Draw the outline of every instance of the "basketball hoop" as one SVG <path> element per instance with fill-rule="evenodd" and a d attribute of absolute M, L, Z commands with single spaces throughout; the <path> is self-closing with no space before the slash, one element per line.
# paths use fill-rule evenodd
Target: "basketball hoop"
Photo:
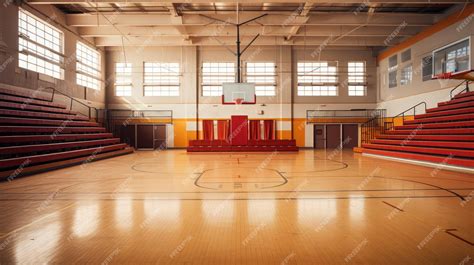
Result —
<path fill-rule="evenodd" d="M 237 98 L 236 97 L 235 102 L 237 105 L 241 105 L 243 103 L 244 99 L 242 98 Z"/>

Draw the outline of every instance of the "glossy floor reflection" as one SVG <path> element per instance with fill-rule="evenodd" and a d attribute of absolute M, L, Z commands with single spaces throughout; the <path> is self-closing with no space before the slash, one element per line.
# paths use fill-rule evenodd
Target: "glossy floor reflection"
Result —
<path fill-rule="evenodd" d="M 130 155 L 0 183 L 0 264 L 86 263 L 99 264 L 349 264 L 472 264 L 474 256 L 474 175 L 439 170 L 364 157 L 348 151 L 338 153 L 306 150 L 293 154 L 276 153 L 188 154 L 180 149 L 160 152 L 142 151 Z"/>

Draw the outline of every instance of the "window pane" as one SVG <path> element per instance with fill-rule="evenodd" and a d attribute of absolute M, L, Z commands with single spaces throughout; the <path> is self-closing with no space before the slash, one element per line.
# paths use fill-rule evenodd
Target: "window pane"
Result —
<path fill-rule="evenodd" d="M 94 89 L 100 89 L 100 54 L 92 48 L 80 42 L 77 42 L 76 47 L 76 80 L 79 85 Z"/>
<path fill-rule="evenodd" d="M 235 82 L 235 67 L 234 63 L 222 62 L 203 62 L 202 69 L 202 90 L 203 96 L 221 96 L 223 92 L 222 91 L 222 83 L 231 83 Z"/>
<path fill-rule="evenodd" d="M 365 62 L 348 62 L 348 95 L 351 96 L 365 96 L 366 94 L 366 71 Z"/>
<path fill-rule="evenodd" d="M 248 83 L 255 83 L 255 92 L 257 96 L 276 96 L 276 80 L 275 67 L 275 63 L 271 62 L 258 62 L 260 63 L 249 62 L 246 69 L 247 71 L 246 79 Z"/>
<path fill-rule="evenodd" d="M 321 61 L 317 62 L 297 62 L 298 86 L 298 96 L 338 96 L 338 85 L 337 66 L 337 62 L 330 62 Z"/>
<path fill-rule="evenodd" d="M 59 79 L 63 78 L 63 74 L 64 70 L 62 65 L 63 61 L 62 51 L 63 49 L 63 33 L 52 26 L 21 9 L 19 11 L 19 22 L 18 26 L 19 36 L 19 66 L 26 69 L 47 75 Z"/>
<path fill-rule="evenodd" d="M 404 67 L 401 71 L 401 75 L 400 84 L 402 85 L 406 85 L 410 83 L 411 83 L 412 79 L 412 66 L 411 65 Z"/>
<path fill-rule="evenodd" d="M 144 95 L 147 96 L 179 96 L 180 84 L 180 67 L 179 63 L 166 63 L 144 62 L 144 80 L 145 78 Z"/>
<path fill-rule="evenodd" d="M 116 63 L 115 66 L 115 86 L 116 96 L 131 96 L 132 94 L 132 64 L 130 63 Z"/>

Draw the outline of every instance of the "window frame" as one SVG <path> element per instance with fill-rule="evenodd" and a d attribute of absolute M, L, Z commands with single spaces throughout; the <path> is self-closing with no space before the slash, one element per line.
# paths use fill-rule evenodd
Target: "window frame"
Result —
<path fill-rule="evenodd" d="M 181 64 L 178 62 L 151 61 L 149 62 L 143 62 L 143 97 L 179 97 L 181 94 Z M 161 73 L 165 73 L 160 69 L 167 69 L 171 72 L 172 67 L 177 67 L 177 74 L 163 74 Z M 147 64 L 152 64 L 148 66 L 156 69 L 157 74 L 153 74 L 155 71 L 154 69 L 151 74 L 147 76 Z M 158 80 L 155 82 L 147 81 L 147 78 L 150 78 Z M 171 80 L 175 78 L 177 82 L 165 82 L 165 80 Z M 147 87 L 149 89 L 147 92 Z"/>
<path fill-rule="evenodd" d="M 259 97 L 271 97 L 276 96 L 277 80 L 277 72 L 276 70 L 277 66 L 275 62 L 271 61 L 258 61 L 254 62 L 246 62 L 245 73 L 245 79 L 247 83 L 255 83 L 255 95 Z M 259 72 L 255 71 L 255 72 L 249 75 L 249 64 L 255 64 L 252 68 L 262 68 L 258 64 L 264 64 L 264 72 Z M 249 80 L 249 77 L 256 79 L 262 78 L 263 79 L 274 79 L 269 82 L 260 82 Z M 267 72 L 267 64 L 271 64 L 273 66 L 270 66 L 273 72 Z M 268 87 L 271 87 L 271 89 L 267 90 Z"/>
<path fill-rule="evenodd" d="M 394 55 L 389 57 L 388 60 L 388 67 L 387 72 L 388 72 L 387 76 L 388 80 L 388 88 L 394 88 L 398 86 L 398 69 L 399 65 L 398 58 L 398 54 L 396 54 Z M 396 64 L 392 65 L 391 61 L 394 57 L 395 59 L 395 63 Z M 392 82 L 392 75 L 394 78 L 394 82 Z"/>
<path fill-rule="evenodd" d="M 413 79 L 413 66 L 411 63 L 403 66 L 400 71 L 400 85 L 403 86 L 409 85 L 412 83 Z M 410 68 L 410 71 L 408 72 L 405 71 L 409 68 Z M 404 79 L 408 77 L 410 78 L 406 79 Z"/>
<path fill-rule="evenodd" d="M 348 72 L 347 70 L 348 80 L 347 86 L 348 92 L 348 96 L 367 96 L 367 66 L 366 61 L 349 61 L 347 62 L 347 66 Z M 351 73 L 350 68 L 351 70 L 350 64 L 353 63 L 362 63 L 363 65 L 363 71 L 361 72 L 354 71 L 356 72 L 352 72 L 357 75 L 352 76 L 355 78 L 362 77 L 362 80 L 358 82 L 356 81 L 352 81 L 351 83 Z M 362 86 L 363 90 L 361 95 L 356 94 L 361 91 L 357 89 Z M 352 90 L 352 91 L 356 92 L 356 93 L 351 95 L 351 91 L 351 87 L 356 88 Z M 363 73 L 360 75 L 355 73 Z"/>
<path fill-rule="evenodd" d="M 471 36 L 469 36 L 450 43 L 432 51 L 433 60 L 432 63 L 432 78 L 436 78 L 434 77 L 438 74 L 436 71 L 436 62 L 435 58 L 436 53 L 441 51 L 446 50 L 451 47 L 455 46 L 463 42 L 467 41 L 467 54 L 468 70 L 472 69 L 471 60 L 472 53 L 471 48 Z M 460 71 L 453 71 L 452 74 L 462 73 L 463 72 L 467 70 L 462 70 Z M 444 69 L 442 69 L 446 74 L 446 67 L 444 64 Z M 454 59 L 456 62 L 457 56 Z M 444 58 L 446 62 L 446 57 L 444 57 Z"/>
<path fill-rule="evenodd" d="M 116 62 L 115 61 L 114 68 L 115 77 L 114 90 L 115 96 L 119 97 L 123 97 L 132 96 L 133 91 L 132 72 L 132 63 Z M 117 71 L 120 64 L 126 65 L 122 68 L 127 70 L 123 71 L 125 72 L 120 72 L 120 73 Z M 118 89 L 120 87 L 126 88 L 130 88 L 126 90 L 124 89 Z M 129 79 L 129 81 L 123 81 L 120 79 Z M 118 91 L 121 91 L 122 95 L 119 95 Z"/>
<path fill-rule="evenodd" d="M 422 76 L 422 80 L 423 82 L 432 80 L 433 72 L 433 55 L 431 54 L 423 57 L 422 56 L 421 62 Z M 429 69 L 429 75 L 425 75 L 424 71 L 426 70 L 424 69 Z M 429 61 L 431 62 L 427 63 L 426 61 L 427 58 L 431 59 Z"/>
<path fill-rule="evenodd" d="M 236 70 L 236 66 L 235 62 L 225 61 L 203 61 L 201 64 L 201 72 L 200 70 L 201 76 L 201 96 L 206 97 L 221 97 L 223 94 L 223 90 L 222 83 L 235 83 L 237 77 Z M 204 72 L 206 68 L 205 64 L 210 64 L 208 68 L 212 70 L 212 64 L 227 64 L 223 69 L 232 69 L 232 76 L 230 71 L 226 71 L 222 72 L 219 71 L 220 67 L 217 68 L 217 71 L 213 72 L 214 71 Z M 221 83 L 217 83 L 212 82 L 206 83 L 206 79 L 216 79 Z M 204 89 L 207 87 L 214 87 L 215 89 L 208 90 Z M 228 67 L 231 63 L 232 67 Z M 219 80 L 220 78 L 225 80 Z M 218 74 L 211 74 L 216 73 Z M 208 92 L 208 94 L 205 93 Z"/>
<path fill-rule="evenodd" d="M 65 34 L 60 29 L 28 11 L 19 7 L 18 12 L 18 61 L 17 59 L 18 67 L 57 79 L 63 80 L 65 69 L 64 64 Z M 34 30 L 30 31 L 27 25 L 32 25 L 29 20 L 34 20 Z M 50 42 L 53 47 L 48 46 L 46 42 Z M 38 38 L 41 38 L 43 43 L 38 42 Z M 42 27 L 38 26 L 38 22 L 42 24 Z M 22 20 L 23 14 L 26 20 Z M 31 32 L 33 36 L 27 34 Z M 57 45 L 57 50 L 54 48 Z M 35 48 L 28 48 L 30 47 L 37 47 Z M 55 41 L 59 42 L 56 44 Z M 37 69 L 39 68 L 43 71 Z"/>
<path fill-rule="evenodd" d="M 324 97 L 339 96 L 339 61 L 298 61 L 296 66 L 297 84 L 297 96 L 301 96 L 304 97 L 308 96 L 319 97 Z M 308 67 L 308 64 L 314 65 L 309 67 L 313 69 L 321 68 L 321 65 L 317 67 L 317 64 L 322 64 L 326 63 L 326 72 L 319 71 L 321 72 L 310 71 L 315 74 L 309 74 L 305 72 L 302 74 L 300 73 L 300 69 L 304 69 Z M 335 69 L 334 73 L 332 74 L 328 71 L 331 67 Z M 331 78 L 334 78 L 334 81 L 330 81 Z M 305 79 L 310 79 L 308 83 Z M 301 68 L 300 64 L 304 64 Z M 319 79 L 319 82 L 316 80 Z"/>
<path fill-rule="evenodd" d="M 102 62 L 101 53 L 94 48 L 96 47 L 92 47 L 80 41 L 76 41 L 76 55 L 75 53 L 76 60 L 76 83 L 77 85 L 96 90 L 101 90 L 102 86 L 101 82 L 102 70 Z M 93 61 L 89 61 L 90 58 L 87 58 L 88 61 L 81 61 L 79 57 L 79 47 L 82 46 L 86 49 L 80 52 L 90 51 L 97 56 L 97 68 L 93 65 Z M 94 57 L 90 55 L 86 53 L 86 57 Z M 84 71 L 80 68 L 89 69 Z M 98 87 L 94 87 L 95 84 Z M 83 82 L 85 83 L 78 83 Z M 94 60 L 94 58 L 91 59 Z"/>

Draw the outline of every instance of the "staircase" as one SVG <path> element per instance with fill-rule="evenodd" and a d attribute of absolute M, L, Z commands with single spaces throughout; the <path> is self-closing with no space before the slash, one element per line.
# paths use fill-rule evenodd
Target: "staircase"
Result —
<path fill-rule="evenodd" d="M 415 115 L 413 120 L 404 121 L 402 126 L 396 126 L 366 143 L 362 144 L 362 153 L 413 160 L 463 167 L 474 168 L 474 92 L 466 92 L 455 96 L 451 100 L 439 103 L 438 107 L 426 110 L 426 114 Z"/>
<path fill-rule="evenodd" d="M 125 144 L 121 143 L 119 138 L 115 138 L 96 122 L 92 122 L 89 118 L 77 112 L 68 109 L 65 105 L 53 102 L 51 97 L 0 87 L 0 179 L 11 180 L 21 175 L 26 175 L 58 168 L 90 162 L 133 152 L 132 148 Z"/>

